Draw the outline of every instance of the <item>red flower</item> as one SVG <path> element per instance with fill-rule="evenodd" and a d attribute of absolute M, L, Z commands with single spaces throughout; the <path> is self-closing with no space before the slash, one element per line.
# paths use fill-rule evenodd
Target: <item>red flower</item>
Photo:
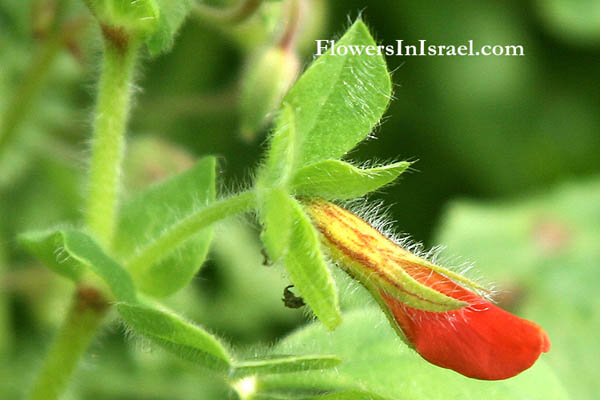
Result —
<path fill-rule="evenodd" d="M 500 308 L 433 271 L 427 271 L 427 275 L 417 274 L 412 276 L 428 276 L 422 283 L 454 298 L 465 301 L 469 304 L 461 309 L 444 312 L 430 312 L 407 306 L 380 290 L 381 297 L 387 305 L 400 329 L 419 354 L 428 361 L 438 366 L 451 369 L 471 378 L 490 380 L 506 379 L 514 376 L 533 365 L 542 352 L 547 352 L 550 348 L 550 341 L 543 329 L 535 323 L 518 317 Z"/>
<path fill-rule="evenodd" d="M 522 319 L 499 308 L 465 286 L 478 288 L 476 284 L 454 272 L 433 264 L 393 242 L 356 215 L 331 203 L 319 200 L 306 200 L 305 206 L 321 235 L 322 241 L 333 260 L 349 274 L 363 284 L 381 305 L 396 330 L 424 359 L 438 366 L 451 369 L 471 378 L 494 380 L 504 379 L 514 376 L 533 365 L 542 352 L 550 350 L 550 342 L 545 332 L 535 323 Z"/>

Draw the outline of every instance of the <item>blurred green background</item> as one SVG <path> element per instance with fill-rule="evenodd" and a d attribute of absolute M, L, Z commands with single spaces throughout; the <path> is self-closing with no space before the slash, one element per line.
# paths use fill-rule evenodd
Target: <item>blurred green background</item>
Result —
<path fill-rule="evenodd" d="M 600 258 L 600 7 L 599 1 L 543 0 L 488 2 L 475 1 L 451 2 L 405 0 L 400 2 L 305 0 L 308 8 L 299 45 L 300 64 L 306 67 L 316 49 L 314 40 L 336 38 L 360 12 L 379 41 L 416 43 L 420 38 L 436 44 L 519 44 L 525 47 L 525 57 L 387 57 L 389 68 L 394 71 L 395 96 L 374 140 L 367 141 L 347 157 L 353 160 L 416 159 L 415 171 L 375 197 L 388 204 L 397 229 L 426 244 L 448 244 L 447 254 L 476 262 L 477 273 L 507 291 L 499 297 L 500 304 L 543 325 L 555 345 L 547 359 L 573 399 L 593 399 L 598 387 L 593 374 L 599 366 L 593 355 L 598 353 Z M 98 28 L 85 21 L 86 10 L 78 1 L 0 0 L 0 126 L 9 138 L 0 137 L 0 399 L 19 398 L 33 376 L 70 297 L 71 285 L 27 256 L 14 239 L 18 232 L 66 221 L 76 225 L 81 218 L 85 166 L 99 56 Z M 205 153 L 220 155 L 220 180 L 224 193 L 247 185 L 266 145 L 264 130 L 251 139 L 240 134 L 239 90 L 248 61 L 269 42 L 278 28 L 279 2 L 270 2 L 249 22 L 235 27 L 205 17 L 189 16 L 171 52 L 153 59 L 147 56 L 139 73 L 137 99 L 130 123 L 124 194 L 191 165 L 194 159 Z M 235 346 L 272 344 L 307 318 L 299 310 L 285 309 L 279 299 L 287 281 L 280 271 L 263 267 L 254 221 L 240 219 L 220 225 L 209 261 L 192 286 L 167 301 L 177 310 L 228 339 Z M 225 388 L 176 359 L 151 349 L 144 341 L 123 339 L 123 329 L 117 324 L 102 333 L 82 365 L 67 398 L 104 399 L 146 399 L 229 398 Z M 53 46 L 57 29 L 83 19 L 66 42 Z M 225 8 L 230 2 L 220 1 L 213 4 Z M 55 19 L 51 5 L 59 4 Z"/>

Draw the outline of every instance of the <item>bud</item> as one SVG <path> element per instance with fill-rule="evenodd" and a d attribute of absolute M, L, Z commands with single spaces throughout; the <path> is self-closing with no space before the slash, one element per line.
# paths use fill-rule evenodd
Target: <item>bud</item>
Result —
<path fill-rule="evenodd" d="M 111 0 L 84 0 L 88 7 L 98 20 L 102 27 L 103 33 L 108 38 L 119 45 L 125 45 L 130 35 L 144 37 L 152 33 L 156 30 L 159 20 L 160 10 L 155 0 L 139 0 L 133 1 Z"/>
<path fill-rule="evenodd" d="M 240 97 L 241 121 L 241 132 L 243 137 L 248 140 L 252 140 L 257 132 L 268 123 L 279 106 L 283 97 L 296 78 L 298 73 L 299 63 L 296 55 L 291 49 L 275 46 L 267 49 L 258 54 L 256 58 L 252 59 L 246 69 L 243 77 Z"/>
<path fill-rule="evenodd" d="M 484 290 L 480 286 L 455 272 L 436 265 L 412 253 L 386 237 L 359 217 L 340 207 L 326 201 L 310 199 L 303 203 L 320 234 L 322 242 L 335 262 L 350 275 L 366 287 L 377 301 L 400 336 L 426 360 L 438 366 L 451 369 L 471 378 L 490 380 L 505 379 L 514 376 L 533 365 L 541 353 L 550 350 L 550 342 L 545 332 L 536 324 L 508 313 L 483 298 L 478 292 Z"/>

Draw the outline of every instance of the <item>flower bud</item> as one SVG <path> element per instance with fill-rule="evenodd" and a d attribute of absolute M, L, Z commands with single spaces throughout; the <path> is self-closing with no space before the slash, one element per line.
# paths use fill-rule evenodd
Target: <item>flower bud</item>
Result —
<path fill-rule="evenodd" d="M 304 202 L 307 211 L 321 235 L 321 241 L 328 250 L 331 258 L 343 269 L 367 288 L 377 301 L 400 336 L 426 360 L 438 366 L 451 369 L 469 377 L 488 380 L 507 379 L 532 366 L 541 353 L 549 351 L 550 343 L 545 332 L 536 324 L 508 313 L 483 298 L 478 292 L 482 290 L 480 286 L 455 272 L 436 265 L 409 251 L 386 237 L 362 219 L 346 210 L 326 201 L 310 199 Z"/>
<path fill-rule="evenodd" d="M 241 135 L 248 140 L 252 140 L 257 132 L 269 122 L 278 108 L 283 97 L 296 78 L 299 66 L 296 54 L 290 49 L 275 46 L 267 49 L 258 54 L 256 58 L 252 59 L 246 69 L 243 77 L 240 97 L 241 121 Z"/>

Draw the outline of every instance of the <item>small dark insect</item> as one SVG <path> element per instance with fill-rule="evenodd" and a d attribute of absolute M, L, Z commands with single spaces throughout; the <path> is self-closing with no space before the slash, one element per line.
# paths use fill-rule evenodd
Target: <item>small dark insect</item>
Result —
<path fill-rule="evenodd" d="M 268 255 L 265 249 L 263 247 L 261 250 L 262 257 L 263 255 L 263 260 L 262 264 L 265 266 L 272 266 L 272 263 L 268 256 Z"/>
<path fill-rule="evenodd" d="M 286 307 L 296 309 L 294 308 L 299 308 L 305 305 L 304 301 L 303 301 L 302 297 L 296 296 L 290 289 L 295 285 L 289 285 L 284 289 L 282 301 Z"/>

